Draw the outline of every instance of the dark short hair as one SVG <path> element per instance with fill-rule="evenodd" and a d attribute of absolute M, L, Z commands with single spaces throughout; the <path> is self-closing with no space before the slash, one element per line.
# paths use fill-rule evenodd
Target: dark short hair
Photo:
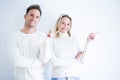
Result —
<path fill-rule="evenodd" d="M 30 10 L 35 9 L 37 9 L 40 13 L 41 16 L 42 14 L 42 12 L 40 6 L 37 4 L 32 4 L 34 5 L 30 5 L 26 10 L 26 15 Z"/>

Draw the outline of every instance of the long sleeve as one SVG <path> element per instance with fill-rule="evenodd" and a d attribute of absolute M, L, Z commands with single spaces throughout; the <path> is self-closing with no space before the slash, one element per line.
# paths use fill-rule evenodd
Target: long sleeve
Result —
<path fill-rule="evenodd" d="M 46 63 L 50 60 L 51 56 L 51 54 L 50 41 L 52 39 L 46 38 L 44 38 L 46 39 L 42 41 L 40 47 L 40 51 L 39 58 L 40 62 L 45 63 Z"/>
<path fill-rule="evenodd" d="M 30 58 L 25 58 L 25 57 L 20 55 L 19 46 L 18 46 L 16 38 L 14 38 L 13 36 L 9 38 L 7 44 L 8 50 L 8 54 L 10 59 L 14 66 L 24 67 L 28 67 L 33 66 L 40 65 L 40 63 L 38 59 Z"/>

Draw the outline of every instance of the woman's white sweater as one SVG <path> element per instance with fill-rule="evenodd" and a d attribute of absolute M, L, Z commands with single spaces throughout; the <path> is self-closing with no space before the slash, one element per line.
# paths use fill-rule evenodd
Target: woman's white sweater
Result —
<path fill-rule="evenodd" d="M 56 78 L 61 77 L 62 77 L 79 76 L 79 66 L 80 62 L 75 59 L 75 57 L 80 50 L 80 49 L 77 39 L 74 37 L 70 37 L 66 34 L 64 34 L 60 33 L 60 37 L 58 38 L 53 38 L 52 45 L 53 50 L 52 54 L 53 52 L 52 60 L 53 66 L 52 77 L 58 77 Z"/>

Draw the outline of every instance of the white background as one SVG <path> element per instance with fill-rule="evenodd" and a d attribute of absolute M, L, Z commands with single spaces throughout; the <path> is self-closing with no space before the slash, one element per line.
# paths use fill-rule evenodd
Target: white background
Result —
<path fill-rule="evenodd" d="M 38 25 L 38 29 L 43 32 L 46 33 L 51 29 L 53 30 L 56 19 L 58 18 L 60 14 L 64 13 L 68 14 L 73 18 L 72 34 L 77 37 L 80 41 L 80 45 L 82 50 L 84 48 L 85 42 L 87 35 L 91 32 L 98 32 L 97 36 L 96 34 L 96 39 L 90 43 L 87 50 L 87 54 L 83 64 L 82 64 L 80 68 L 81 70 L 81 80 L 120 80 L 120 49 L 119 51 L 120 45 L 120 1 L 118 0 L 1 0 L 0 3 L 0 54 L 0 80 L 13 80 L 12 69 L 12 67 L 7 55 L 6 42 L 8 36 L 13 32 L 23 27 L 24 23 L 24 19 L 23 17 L 25 13 L 26 8 L 30 5 L 33 4 L 40 4 L 41 8 L 42 8 L 43 14 L 41 18 L 40 24 Z M 47 74 L 47 80 L 51 79 L 50 78 L 49 74 Z M 50 73 L 49 67 L 47 67 L 47 72 Z"/>

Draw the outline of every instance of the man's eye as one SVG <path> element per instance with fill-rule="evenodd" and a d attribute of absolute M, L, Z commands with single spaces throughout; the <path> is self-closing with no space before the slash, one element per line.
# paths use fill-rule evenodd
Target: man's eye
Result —
<path fill-rule="evenodd" d="M 34 16 L 32 13 L 30 16 Z"/>
<path fill-rule="evenodd" d="M 36 18 L 39 18 L 39 16 L 36 16 Z"/>

